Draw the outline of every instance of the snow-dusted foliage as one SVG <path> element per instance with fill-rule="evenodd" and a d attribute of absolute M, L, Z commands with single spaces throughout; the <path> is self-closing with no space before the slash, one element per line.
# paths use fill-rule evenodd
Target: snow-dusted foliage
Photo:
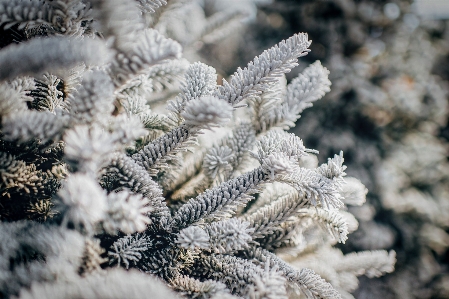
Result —
<path fill-rule="evenodd" d="M 328 71 L 317 61 L 287 85 L 284 77 L 309 50 L 310 42 L 306 33 L 296 34 L 267 50 L 218 86 L 216 69 L 201 63 L 189 64 L 182 56 L 181 43 L 167 37 L 174 28 L 168 25 L 180 12 L 184 1 L 128 0 L 0 1 L 0 24 L 24 34 L 20 45 L 9 45 L 0 51 L 0 117 L 1 122 L 0 157 L 0 297 L 37 298 L 143 298 L 151 294 L 152 298 L 295 298 L 301 294 L 309 298 L 341 298 L 339 291 L 352 291 L 359 275 L 378 276 L 393 271 L 395 256 L 384 251 L 355 253 L 344 256 L 346 263 L 330 262 L 327 270 L 339 279 L 333 280 L 306 267 L 290 265 L 276 254 L 292 252 L 306 256 L 320 249 L 326 257 L 343 254 L 331 245 L 345 241 L 358 224 L 344 209 L 344 203 L 359 205 L 364 202 L 365 188 L 355 179 L 346 180 L 343 152 L 319 166 L 313 164 L 315 151 L 306 148 L 300 138 L 281 130 L 291 127 L 302 111 L 329 91 Z M 200 35 L 191 37 L 212 40 L 214 28 L 222 35 L 225 19 L 243 15 L 242 11 L 225 12 L 212 18 Z M 166 114 L 159 110 L 165 104 Z M 238 120 L 238 115 L 251 121 Z"/>

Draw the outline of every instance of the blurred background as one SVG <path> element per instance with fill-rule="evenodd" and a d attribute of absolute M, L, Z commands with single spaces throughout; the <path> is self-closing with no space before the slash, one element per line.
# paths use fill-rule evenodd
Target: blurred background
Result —
<path fill-rule="evenodd" d="M 214 1 L 203 0 L 199 8 L 193 8 L 191 14 L 207 16 L 221 10 L 235 10 L 245 14 L 244 21 L 223 29 L 223 36 L 200 42 L 184 41 L 185 54 L 190 61 L 200 60 L 216 67 L 221 76 L 227 78 L 238 66 L 243 67 L 264 50 L 298 32 L 307 32 L 312 41 L 311 52 L 300 60 L 300 65 L 286 77 L 290 80 L 311 63 L 319 59 L 330 71 L 332 91 L 303 114 L 293 132 L 303 139 L 306 147 L 319 150 L 320 163 L 343 149 L 348 174 L 360 179 L 369 189 L 368 204 L 350 210 L 359 219 L 360 227 L 341 248 L 344 252 L 383 249 L 394 249 L 397 253 L 396 271 L 379 279 L 361 279 L 361 284 L 354 294 L 355 298 L 449 298 L 449 128 L 448 124 L 449 108 L 448 93 L 449 81 L 449 0 L 404 0 L 400 1 L 368 0 L 330 0 Z M 185 30 L 194 30 L 194 22 L 186 23 Z"/>

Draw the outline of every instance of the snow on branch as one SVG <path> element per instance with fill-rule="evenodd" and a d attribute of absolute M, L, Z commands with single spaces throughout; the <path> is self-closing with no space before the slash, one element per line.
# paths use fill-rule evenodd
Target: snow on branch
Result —
<path fill-rule="evenodd" d="M 221 298 L 220 295 L 224 295 L 224 298 L 228 298 L 228 295 L 230 299 L 234 298 L 230 294 L 225 284 L 217 281 L 211 280 L 201 281 L 185 275 L 179 275 L 174 278 L 170 280 L 170 285 L 177 291 L 187 296 L 194 298 L 206 298 L 204 299 L 213 298 Z"/>
<path fill-rule="evenodd" d="M 49 112 L 27 111 L 21 111 L 23 112 L 11 114 L 9 117 L 4 118 L 2 122 L 2 131 L 5 135 L 5 140 L 16 140 L 20 142 L 26 142 L 34 139 L 38 139 L 43 143 L 50 141 L 58 142 L 61 139 L 61 135 L 67 127 L 69 122 L 67 117 L 57 116 Z"/>
<path fill-rule="evenodd" d="M 252 120 L 257 131 L 264 132 L 274 127 L 278 127 L 287 129 L 295 126 L 295 122 L 299 119 L 303 110 L 312 106 L 314 102 L 322 98 L 330 89 L 331 83 L 328 78 L 329 72 L 318 60 L 308 67 L 285 87 L 286 80 L 282 77 L 276 82 L 272 88 L 258 97 L 254 97 L 250 99 L 250 105 L 252 109 Z"/>
<path fill-rule="evenodd" d="M 288 281 L 296 285 L 300 289 L 301 289 L 308 299 L 341 299 L 341 295 L 333 288 L 331 284 L 327 282 L 318 275 L 312 270 L 305 268 L 298 270 L 287 264 L 274 254 L 264 249 L 258 249 L 246 252 L 246 257 L 258 260 L 262 265 L 267 264 L 273 267 L 278 267 L 279 271 L 283 273 L 287 277 Z"/>
<path fill-rule="evenodd" d="M 259 297 L 286 299 L 285 280 L 277 271 L 273 271 L 268 268 L 258 266 L 248 260 L 228 255 L 223 255 L 215 254 L 202 258 L 201 263 L 209 270 L 205 274 L 212 278 L 217 279 L 223 282 L 233 291 L 251 296 L 250 294 L 257 298 Z"/>
<path fill-rule="evenodd" d="M 241 220 L 237 218 L 226 219 L 228 220 L 217 221 L 205 226 L 205 230 L 209 236 L 209 240 L 211 251 L 216 253 L 229 254 L 249 247 L 248 243 L 252 240 L 251 235 L 254 230 L 253 228 L 250 228 L 250 223 L 246 221 Z"/>
<path fill-rule="evenodd" d="M 322 98 L 326 93 L 330 91 L 331 82 L 328 78 L 329 72 L 326 68 L 321 65 L 320 61 L 316 61 L 308 67 L 291 82 L 287 87 L 287 93 L 283 108 L 285 122 L 287 122 L 290 127 L 294 126 L 293 124 L 299 117 L 300 113 L 307 108 L 312 107 L 312 103 Z"/>
<path fill-rule="evenodd" d="M 124 191 L 110 193 L 107 198 L 108 207 L 106 213 L 108 214 L 102 224 L 106 232 L 110 234 L 114 234 L 118 231 L 128 234 L 139 232 L 143 232 L 151 222 L 149 215 L 153 210 L 148 199 L 139 194 L 133 194 L 128 190 L 122 190 Z"/>
<path fill-rule="evenodd" d="M 99 71 L 94 71 L 85 73 L 81 84 L 74 93 L 70 95 L 68 100 L 69 110 L 72 117 L 76 122 L 85 123 L 91 123 L 100 115 L 106 115 L 111 114 L 114 108 L 113 104 L 114 98 L 113 94 L 114 90 L 113 85 L 109 77 L 106 73 Z"/>
<path fill-rule="evenodd" d="M 124 84 L 135 75 L 142 73 L 148 68 L 167 59 L 179 59 L 181 56 L 181 46 L 176 41 L 166 38 L 153 29 L 147 29 L 136 32 L 131 33 L 133 36 L 132 43 L 130 40 L 127 51 L 117 53 L 116 58 L 112 63 L 111 70 L 115 85 L 120 86 Z"/>
<path fill-rule="evenodd" d="M 232 112 L 233 108 L 227 103 L 215 97 L 209 96 L 205 96 L 198 99 L 189 101 L 181 115 L 185 120 L 180 126 L 176 127 L 169 132 L 156 139 L 132 156 L 137 163 L 149 171 L 151 175 L 156 175 L 159 171 L 159 169 L 169 167 L 166 163 L 169 159 L 175 162 L 179 159 L 173 154 L 185 150 L 185 147 L 193 143 L 192 138 L 199 134 L 201 129 L 209 129 L 215 126 L 224 125 L 232 116 Z"/>
<path fill-rule="evenodd" d="M 201 227 L 197 226 L 189 226 L 179 232 L 176 242 L 180 246 L 184 248 L 192 250 L 196 248 L 206 249 L 210 247 L 209 239 L 209 235 Z"/>
<path fill-rule="evenodd" d="M 133 192 L 143 195 L 143 197 L 149 200 L 149 205 L 152 210 L 150 217 L 154 223 L 159 225 L 160 219 L 169 216 L 169 211 L 162 195 L 162 190 L 158 184 L 154 181 L 145 169 L 137 164 L 132 158 L 122 154 L 115 154 L 106 168 L 101 181 L 103 186 L 105 186 L 109 191 L 118 190 L 122 188 L 127 188 Z"/>
<path fill-rule="evenodd" d="M 301 195 L 306 197 L 313 205 L 320 205 L 327 208 L 339 208 L 343 206 L 342 199 L 339 189 L 339 182 L 331 180 L 325 177 L 317 171 L 298 167 L 296 171 L 283 177 L 283 178 L 278 181 L 284 182 L 295 188 Z"/>
<path fill-rule="evenodd" d="M 80 35 L 84 32 L 85 26 L 81 26 L 81 22 L 92 21 L 91 12 L 89 4 L 72 0 L 47 1 L 39 0 L 2 0 L 0 3 L 0 14 L 2 17 L 0 21 L 0 25 L 5 24 L 4 28 L 7 29 L 19 23 L 18 29 L 21 30 L 25 28 L 28 30 L 36 28 L 40 26 L 46 26 L 46 28 L 51 28 L 50 33 L 55 33 L 59 35 Z"/>
<path fill-rule="evenodd" d="M 99 26 L 102 33 L 106 38 L 111 38 L 113 43 L 113 47 L 120 52 L 125 52 L 129 51 L 136 40 L 136 35 L 144 29 L 144 24 L 143 19 L 135 1 L 123 0 L 93 0 L 91 1 L 93 8 L 93 15 L 99 22 Z"/>
<path fill-rule="evenodd" d="M 96 183 L 94 179 L 84 174 L 73 174 L 66 181 L 63 188 L 58 192 L 58 197 L 64 205 L 66 210 L 64 214 L 64 222 L 73 224 L 77 229 L 92 232 L 94 228 L 94 225 L 104 219 L 107 208 L 107 199 L 104 190 Z"/>
<path fill-rule="evenodd" d="M 5 48 L 0 51 L 0 80 L 12 79 L 17 76 L 30 75 L 39 75 L 45 72 L 50 72 L 72 67 L 80 63 L 84 63 L 90 65 L 101 65 L 106 63 L 110 60 L 111 56 L 110 50 L 106 47 L 105 43 L 99 39 L 92 39 L 86 38 L 82 39 L 78 39 L 58 37 L 51 37 L 47 38 L 34 39 L 17 45 L 11 45 Z"/>
<path fill-rule="evenodd" d="M 233 109 L 229 104 L 215 97 L 211 96 L 204 96 L 200 98 L 189 102 L 188 102 L 184 110 L 181 114 L 183 118 L 186 125 L 197 128 L 202 128 L 209 129 L 215 126 L 222 126 L 231 119 L 232 115 Z"/>
<path fill-rule="evenodd" d="M 216 87 L 217 75 L 215 69 L 200 62 L 195 63 L 190 65 L 186 72 L 184 76 L 184 81 L 180 88 L 182 92 L 179 95 L 176 100 L 169 102 L 167 109 L 173 112 L 178 115 L 182 113 L 184 109 L 188 102 L 192 100 L 197 99 L 204 96 L 211 96 L 214 94 Z"/>
<path fill-rule="evenodd" d="M 253 228 L 251 235 L 256 242 L 261 239 L 277 230 L 281 229 L 281 224 L 289 220 L 291 217 L 299 214 L 299 210 L 307 204 L 306 198 L 299 196 L 297 192 L 291 192 L 290 194 L 281 197 L 269 204 L 256 210 L 254 213 L 246 215 L 244 219 L 250 223 L 250 228 Z"/>
<path fill-rule="evenodd" d="M 165 0 L 137 0 L 139 3 L 139 8 L 144 12 L 154 13 L 158 8 L 167 4 L 167 1 Z"/>
<path fill-rule="evenodd" d="M 151 241 L 144 235 L 137 234 L 133 236 L 131 234 L 121 238 L 114 242 L 112 246 L 112 251 L 108 252 L 109 259 L 111 264 L 117 263 L 119 265 L 123 264 L 127 270 L 131 264 L 137 264 L 145 255 L 145 251 L 149 248 Z"/>
<path fill-rule="evenodd" d="M 223 85 L 219 86 L 217 94 L 219 98 L 228 101 L 232 106 L 236 107 L 243 99 L 254 97 L 267 90 L 273 85 L 282 74 L 290 72 L 291 69 L 297 65 L 297 58 L 304 56 L 310 51 L 308 48 L 312 42 L 308 40 L 307 34 L 301 33 L 293 36 L 288 39 L 281 42 L 268 50 L 265 51 L 251 62 L 244 69 L 238 68 L 236 72 L 231 76 L 229 84 L 226 80 L 223 80 Z"/>
<path fill-rule="evenodd" d="M 334 239 L 341 243 L 345 243 L 347 239 L 348 231 L 348 225 L 345 219 L 338 211 L 332 210 L 327 210 L 319 208 L 313 209 L 304 209 L 297 212 L 302 216 L 300 217 L 308 217 L 312 219 L 325 229 Z"/>
<path fill-rule="evenodd" d="M 355 274 L 356 276 L 365 275 L 370 278 L 382 276 L 386 273 L 390 273 L 394 270 L 394 266 L 396 262 L 396 255 L 394 251 L 388 252 L 384 250 L 380 250 L 376 251 L 371 251 L 355 253 L 350 253 L 344 256 L 345 257 L 336 262 L 335 269 L 339 272 L 349 272 Z"/>
<path fill-rule="evenodd" d="M 348 205 L 359 206 L 363 205 L 366 201 L 366 195 L 368 192 L 367 188 L 357 179 L 352 177 L 346 177 L 342 186 L 342 190 L 341 192 L 344 198 L 344 203 Z"/>
<path fill-rule="evenodd" d="M 215 188 L 207 190 L 193 199 L 191 199 L 178 210 L 175 214 L 170 225 L 175 230 L 181 229 L 204 218 L 213 218 L 218 220 L 228 216 L 229 214 L 233 214 L 235 210 L 238 206 L 243 205 L 249 200 L 247 193 L 255 192 L 260 184 L 269 180 L 268 176 L 260 167 L 254 170 L 236 178 L 223 183 Z"/>

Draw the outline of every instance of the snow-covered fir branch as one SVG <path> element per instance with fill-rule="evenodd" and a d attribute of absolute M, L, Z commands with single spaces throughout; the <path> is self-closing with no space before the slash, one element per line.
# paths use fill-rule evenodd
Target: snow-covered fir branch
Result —
<path fill-rule="evenodd" d="M 317 61 L 288 84 L 283 76 L 297 65 L 297 59 L 307 54 L 311 43 L 305 33 L 297 34 L 266 51 L 219 85 L 217 70 L 201 62 L 189 63 L 182 55 L 181 45 L 189 47 L 197 42 L 208 43 L 229 33 L 242 18 L 251 16 L 253 11 L 242 6 L 207 17 L 204 27 L 178 42 L 173 26 L 185 5 L 194 10 L 202 7 L 185 1 L 133 0 L 81 0 L 35 1 L 0 1 L 0 21 L 6 33 L 14 30 L 23 34 L 24 39 L 0 50 L 0 279 L 0 297 L 39 298 L 113 298 L 153 296 L 157 298 L 294 298 L 298 291 L 308 298 L 341 298 L 337 290 L 351 290 L 326 279 L 313 270 L 288 264 L 275 253 L 289 250 L 304 255 L 346 240 L 358 223 L 342 209 L 344 204 L 361 205 L 365 198 L 366 188 L 354 178 L 346 181 L 343 154 L 336 155 L 320 166 L 313 164 L 314 150 L 307 149 L 300 138 L 282 130 L 292 127 L 302 112 L 329 91 L 328 71 Z M 329 264 L 329 271 L 352 279 L 358 275 L 377 276 L 393 271 L 394 254 L 381 251 L 345 255 L 345 262 Z"/>

